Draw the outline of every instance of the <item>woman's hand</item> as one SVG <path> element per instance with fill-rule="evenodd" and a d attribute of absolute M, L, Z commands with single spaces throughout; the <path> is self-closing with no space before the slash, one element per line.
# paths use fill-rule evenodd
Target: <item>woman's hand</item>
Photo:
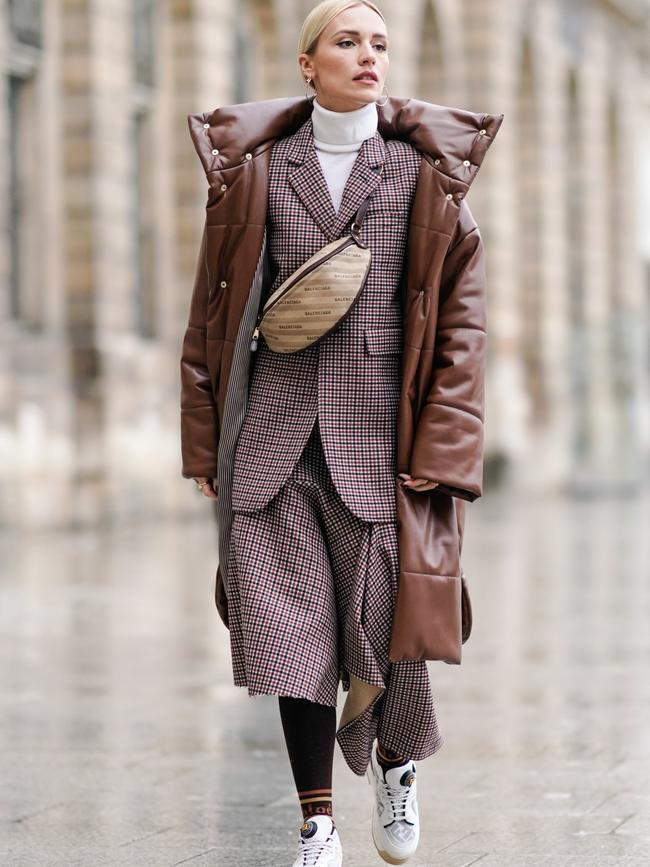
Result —
<path fill-rule="evenodd" d="M 434 489 L 438 486 L 437 482 L 424 479 L 415 479 L 407 473 L 399 473 L 397 477 L 403 479 L 402 485 L 416 491 L 426 491 Z"/>
<path fill-rule="evenodd" d="M 215 485 L 214 480 L 206 477 L 194 477 L 194 482 L 202 484 L 200 489 L 204 496 L 214 500 L 218 499 L 218 495 L 214 489 Z"/>

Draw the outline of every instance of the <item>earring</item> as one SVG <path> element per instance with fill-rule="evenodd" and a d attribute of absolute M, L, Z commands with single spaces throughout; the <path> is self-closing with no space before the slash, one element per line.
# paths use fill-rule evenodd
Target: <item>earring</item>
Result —
<path fill-rule="evenodd" d="M 388 99 L 388 92 L 386 87 L 384 84 L 385 97 L 384 102 L 381 102 L 375 101 L 378 106 L 383 106 L 387 103 Z"/>
<path fill-rule="evenodd" d="M 308 99 L 314 96 L 315 96 L 315 85 L 312 85 L 313 89 L 314 87 L 314 92 L 310 93 L 306 92 L 305 90 L 305 95 Z M 305 81 L 308 86 L 312 82 L 312 78 L 306 78 Z"/>

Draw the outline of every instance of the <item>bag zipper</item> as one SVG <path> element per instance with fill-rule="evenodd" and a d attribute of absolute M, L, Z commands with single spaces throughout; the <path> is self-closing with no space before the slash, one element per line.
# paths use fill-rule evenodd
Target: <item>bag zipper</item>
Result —
<path fill-rule="evenodd" d="M 369 265 L 355 297 L 346 311 L 341 318 L 334 323 L 327 331 L 322 334 L 307 347 L 300 348 L 284 354 L 289 355 L 301 351 L 305 348 L 311 348 L 319 343 L 343 323 L 351 313 L 354 307 L 358 301 L 367 282 L 370 271 Z M 255 327 L 253 340 L 251 343 L 251 348 L 253 352 L 257 349 L 259 328 Z M 255 345 L 255 349 L 253 349 L 253 341 Z"/>
<path fill-rule="evenodd" d="M 267 313 L 275 307 L 277 303 L 283 299 L 288 291 L 301 280 L 313 271 L 321 266 L 347 247 L 354 243 L 360 246 L 352 234 L 344 238 L 343 242 L 324 258 L 314 263 L 288 284 L 282 293 L 267 307 L 262 309 L 258 315 L 251 339 L 250 350 L 255 352 L 258 346 L 259 326 L 262 320 Z M 367 277 L 367 273 L 364 279 L 364 284 Z"/>

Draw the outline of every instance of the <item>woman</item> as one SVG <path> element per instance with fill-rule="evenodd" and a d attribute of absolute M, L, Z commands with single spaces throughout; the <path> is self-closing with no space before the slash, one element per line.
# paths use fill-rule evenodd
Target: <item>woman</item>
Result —
<path fill-rule="evenodd" d="M 353 772 L 366 775 L 373 788 L 372 837 L 379 854 L 389 863 L 403 863 L 415 852 L 419 838 L 415 762 L 435 753 L 444 742 L 438 730 L 426 661 L 419 639 L 416 609 L 396 608 L 398 581 L 404 599 L 418 599 L 415 581 L 430 574 L 457 577 L 463 519 L 460 502 L 481 496 L 485 297 L 482 242 L 464 196 L 503 118 L 388 97 L 385 85 L 389 66 L 387 26 L 380 10 L 368 0 L 324 0 L 304 20 L 298 61 L 314 99 L 271 100 L 219 108 L 209 115 L 189 115 L 190 131 L 210 184 L 205 226 L 181 359 L 183 476 L 195 479 L 205 496 L 218 501 L 219 553 L 215 598 L 222 620 L 229 627 L 234 681 L 252 694 L 276 694 L 303 819 L 294 865 L 342 865 L 342 849 L 332 810 L 332 763 L 335 738 Z M 371 197 L 360 233 L 372 255 L 368 280 L 350 315 L 320 342 L 297 353 L 281 354 L 251 339 L 261 303 L 323 245 L 346 234 L 364 198 Z M 408 531 L 431 508 L 438 517 L 435 545 L 426 544 L 426 564 Z M 396 637 L 394 620 L 411 616 L 415 638 L 405 629 Z M 348 695 L 337 729 L 336 710 L 339 681 Z"/>

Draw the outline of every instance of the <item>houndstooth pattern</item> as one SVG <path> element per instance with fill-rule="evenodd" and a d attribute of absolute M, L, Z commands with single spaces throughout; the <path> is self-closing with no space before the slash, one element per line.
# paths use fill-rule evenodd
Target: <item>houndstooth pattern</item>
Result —
<path fill-rule="evenodd" d="M 234 511 L 253 511 L 264 507 L 284 483 L 300 454 L 318 416 L 326 458 L 337 490 L 350 510 L 367 521 L 391 520 L 395 517 L 396 425 L 400 395 L 402 334 L 401 284 L 410 210 L 418 178 L 421 155 L 411 144 L 396 140 L 385 141 L 378 131 L 362 144 L 344 190 L 340 210 L 336 213 L 314 144 L 311 117 L 295 133 L 274 143 L 270 160 L 268 217 L 271 284 L 262 296 L 264 301 L 296 268 L 328 242 L 349 233 L 354 214 L 365 197 L 373 194 L 360 234 L 371 250 L 371 263 L 367 283 L 355 307 L 341 325 L 318 344 L 294 354 L 284 355 L 272 352 L 261 337 L 253 357 L 247 409 L 234 457 L 232 504 Z"/>
<path fill-rule="evenodd" d="M 385 688 L 362 713 L 337 730 L 337 739 L 348 767 L 359 776 L 365 774 L 376 735 L 384 746 L 417 760 L 435 753 L 444 742 L 438 730 L 426 661 L 388 662 L 388 645 L 398 577 L 397 529 L 394 521 L 370 523 L 351 513 L 339 496 L 327 467 L 317 418 L 304 449 L 279 493 L 262 509 L 251 514 L 234 512 L 228 567 L 230 638 L 234 685 L 247 686 L 249 695 L 268 694 L 293 695 L 336 707 L 339 678 L 345 691 L 349 690 L 351 673 L 370 684 Z"/>

